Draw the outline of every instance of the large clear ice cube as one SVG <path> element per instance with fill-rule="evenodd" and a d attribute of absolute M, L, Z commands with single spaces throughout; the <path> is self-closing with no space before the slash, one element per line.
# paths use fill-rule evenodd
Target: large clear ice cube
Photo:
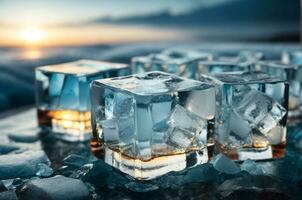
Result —
<path fill-rule="evenodd" d="M 243 160 L 247 158 L 254 159 L 266 159 L 282 157 L 285 149 L 286 122 L 288 102 L 288 84 L 280 79 L 273 77 L 261 72 L 230 72 L 226 73 L 216 74 L 212 76 L 205 75 L 201 75 L 201 81 L 215 84 L 216 88 L 216 134 L 217 150 L 236 160 Z"/>
<path fill-rule="evenodd" d="M 189 166 L 194 166 L 208 161 L 208 153 L 207 149 L 213 146 L 213 124 L 215 113 L 215 90 L 214 86 L 203 82 L 182 78 L 175 75 L 169 74 L 162 72 L 151 72 L 147 73 L 123 77 L 107 79 L 102 79 L 94 81 L 91 88 L 92 108 L 92 116 L 93 134 L 103 148 L 99 153 L 104 160 L 109 164 L 130 175 L 138 179 L 151 179 L 164 174 L 170 171 L 177 171 L 182 170 Z"/>
<path fill-rule="evenodd" d="M 288 106 L 289 110 L 289 118 L 292 119 L 297 119 L 301 116 L 302 110 L 302 66 L 298 65 L 287 64 L 283 64 L 274 62 L 256 62 L 258 63 L 254 63 L 250 64 L 250 70 L 257 70 L 262 71 L 270 75 L 276 76 L 284 80 L 286 80 L 289 84 L 289 102 Z M 293 64 L 298 63 L 298 61 L 293 61 Z"/>
<path fill-rule="evenodd" d="M 145 56 L 136 57 L 132 58 L 132 66 L 133 72 L 138 73 L 153 71 L 161 71 L 170 73 L 189 78 L 198 78 L 198 65 L 199 61 L 205 61 L 212 60 L 212 55 L 209 53 L 207 53 L 189 50 L 173 49 L 171 50 L 165 50 L 161 52 L 156 54 L 152 54 Z"/>
<path fill-rule="evenodd" d="M 71 141 L 76 140 L 84 140 L 89 138 L 88 134 L 91 130 L 90 119 L 90 105 L 89 90 L 90 84 L 93 80 L 98 79 L 126 75 L 130 74 L 130 67 L 125 64 L 112 63 L 89 60 L 81 60 L 73 62 L 40 67 L 36 68 L 36 95 L 39 127 L 50 129 L 63 139 Z"/>

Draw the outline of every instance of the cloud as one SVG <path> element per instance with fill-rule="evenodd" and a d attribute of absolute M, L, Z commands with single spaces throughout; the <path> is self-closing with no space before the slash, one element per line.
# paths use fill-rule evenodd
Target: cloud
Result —
<path fill-rule="evenodd" d="M 202 2 L 199 7 L 188 12 L 176 14 L 171 13 L 168 9 L 157 13 L 119 18 L 118 19 L 109 17 L 98 18 L 90 21 L 87 23 L 95 24 L 102 23 L 125 24 L 137 24 L 141 25 L 164 26 L 192 27 L 200 25 L 203 26 L 207 25 L 208 26 L 220 24 L 224 25 L 226 24 L 249 23 L 273 23 L 298 22 L 299 18 L 299 0 L 291 0 L 284 3 L 284 0 L 215 0 L 213 1 L 207 0 Z"/>

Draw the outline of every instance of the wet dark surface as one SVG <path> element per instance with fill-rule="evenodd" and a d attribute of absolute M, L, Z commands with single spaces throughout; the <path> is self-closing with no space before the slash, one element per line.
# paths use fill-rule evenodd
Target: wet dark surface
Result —
<path fill-rule="evenodd" d="M 121 173 L 107 165 L 102 161 L 95 158 L 91 152 L 89 142 L 79 143 L 71 143 L 58 140 L 51 135 L 46 133 L 40 134 L 36 128 L 35 110 L 31 109 L 24 112 L 16 113 L 11 117 L 0 120 L 0 130 L 1 134 L 0 139 L 0 158 L 8 154 L 10 158 L 14 158 L 13 155 L 30 151 L 35 152 L 42 150 L 45 152 L 51 162 L 50 166 L 53 171 L 49 172 L 49 167 L 37 168 L 37 173 L 24 178 L 11 177 L 12 180 L 1 180 L 0 185 L 0 191 L 8 190 L 12 193 L 0 193 L 2 196 L 9 195 L 16 193 L 19 199 L 28 199 L 28 192 L 29 190 L 31 199 L 40 199 L 39 194 L 47 194 L 46 199 L 55 197 L 54 193 L 59 192 L 61 197 L 67 199 L 68 195 L 73 189 L 63 186 L 60 178 L 53 180 L 48 178 L 58 175 L 78 179 L 80 183 L 71 181 L 70 184 L 83 188 L 73 199 L 195 199 L 301 199 L 302 191 L 302 126 L 298 124 L 292 125 L 288 128 L 286 155 L 283 159 L 256 162 L 252 161 L 247 161 L 243 163 L 236 163 L 239 172 L 232 169 L 223 169 L 226 171 L 234 171 L 237 173 L 227 174 L 218 170 L 210 163 L 188 170 L 180 172 L 172 172 L 159 178 L 149 181 L 141 182 Z M 24 130 L 36 132 L 38 139 L 34 140 L 33 134 L 29 134 L 30 140 L 18 137 L 11 137 L 11 132 L 15 135 L 22 134 Z M 3 164 L 0 162 L 0 173 L 6 173 Z M 11 163 L 10 170 L 14 170 L 15 166 Z M 36 190 L 36 185 L 43 190 Z M 52 186 L 48 186 L 48 182 L 51 182 Z M 28 163 L 34 165 L 36 162 Z M 6 186 L 2 186 L 1 181 Z M 34 182 L 38 179 L 43 180 Z M 45 184 L 40 187 L 39 184 Z M 54 183 L 51 181 L 59 181 Z"/>

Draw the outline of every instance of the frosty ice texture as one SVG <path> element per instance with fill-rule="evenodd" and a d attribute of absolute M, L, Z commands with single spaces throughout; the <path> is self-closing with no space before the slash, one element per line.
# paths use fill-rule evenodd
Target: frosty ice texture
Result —
<path fill-rule="evenodd" d="M 138 179 L 151 179 L 164 174 L 170 171 L 178 171 L 199 164 L 204 163 L 208 161 L 208 151 L 207 146 L 213 145 L 213 121 L 215 113 L 215 88 L 211 85 L 197 81 L 181 78 L 177 76 L 161 72 L 151 72 L 130 76 L 117 78 L 98 80 L 93 82 L 91 91 L 92 97 L 92 117 L 93 133 L 102 144 L 104 148 L 104 158 L 105 162 Z"/>
<path fill-rule="evenodd" d="M 259 70 L 264 72 L 270 75 L 276 76 L 284 80 L 288 81 L 290 87 L 289 94 L 289 115 L 290 119 L 298 118 L 301 114 L 302 104 L 302 66 L 297 65 L 285 64 L 278 63 L 274 62 L 258 62 L 250 65 L 250 69 L 253 70 Z M 298 63 L 298 60 L 294 62 Z"/>
<path fill-rule="evenodd" d="M 85 140 L 89 135 L 85 133 L 91 132 L 90 119 L 90 107 L 89 88 L 90 84 L 93 80 L 98 79 L 126 75 L 130 73 L 130 69 L 127 65 L 123 64 L 112 63 L 88 60 L 80 60 L 75 62 L 39 67 L 36 70 L 36 96 L 38 112 L 38 119 L 40 127 L 45 127 L 49 128 L 63 139 L 72 141 L 73 140 Z"/>
<path fill-rule="evenodd" d="M 208 53 L 201 52 L 195 51 L 188 51 L 176 49 L 174 50 L 165 50 L 160 53 L 156 54 L 152 54 L 145 56 L 136 57 L 132 58 L 132 66 L 133 72 L 138 73 L 153 71 L 161 71 L 170 73 L 189 78 L 198 78 L 198 61 L 205 61 L 212 60 L 212 55 Z"/>
<path fill-rule="evenodd" d="M 217 102 L 216 115 L 217 149 L 223 153 L 236 160 L 244 160 L 248 158 L 258 160 L 282 157 L 284 153 L 286 130 L 286 119 L 288 99 L 288 84 L 279 79 L 271 77 L 266 74 L 259 72 L 234 72 L 230 73 L 223 73 L 214 75 L 214 77 L 202 75 L 200 80 L 216 84 L 216 98 Z"/>

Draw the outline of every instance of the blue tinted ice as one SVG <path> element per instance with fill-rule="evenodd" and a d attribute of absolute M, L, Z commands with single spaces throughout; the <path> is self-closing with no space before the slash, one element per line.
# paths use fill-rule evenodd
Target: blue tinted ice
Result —
<path fill-rule="evenodd" d="M 90 138 L 87 133 L 91 132 L 90 113 L 90 100 L 89 89 L 90 85 L 93 80 L 106 78 L 126 75 L 130 74 L 130 67 L 125 64 L 112 63 L 88 60 L 80 60 L 74 62 L 56 65 L 40 67 L 36 69 L 36 80 L 37 90 L 36 94 L 37 98 L 38 118 L 39 126 L 43 128 L 50 128 L 60 139 L 71 141 L 85 140 Z"/>
<path fill-rule="evenodd" d="M 290 87 L 289 92 L 289 117 L 293 118 L 301 115 L 302 97 L 302 66 L 297 65 L 285 64 L 278 63 L 272 62 L 258 62 L 250 65 L 251 70 L 259 70 L 271 75 L 276 76 L 288 82 Z M 300 52 L 295 52 L 298 53 Z"/>
<path fill-rule="evenodd" d="M 214 157 L 212 161 L 214 168 L 218 171 L 222 173 L 231 174 L 235 174 L 240 172 L 240 169 L 238 165 L 233 161 L 229 159 L 229 158 L 222 154 L 218 154 L 218 155 Z"/>
<path fill-rule="evenodd" d="M 263 60 L 264 58 L 264 54 L 262 52 L 256 51 L 251 51 L 243 50 L 238 53 L 238 58 L 239 56 L 240 61 L 244 62 L 247 61 L 251 62 L 252 61 L 256 61 Z"/>
<path fill-rule="evenodd" d="M 203 62 L 199 62 L 199 73 L 202 74 L 213 74 L 225 72 L 243 71 L 247 71 L 249 69 L 242 63 L 237 62 L 221 61 L 201 61 Z"/>
<path fill-rule="evenodd" d="M 288 84 L 277 78 L 271 77 L 266 74 L 259 72 L 233 72 L 229 73 L 216 74 L 214 77 L 202 75 L 200 80 L 216 84 L 216 98 L 217 102 L 216 115 L 216 123 L 217 139 L 220 145 L 221 151 L 226 151 L 229 156 L 233 158 L 242 160 L 247 158 L 256 159 L 265 159 L 274 157 L 271 145 L 285 144 L 287 103 L 288 95 Z M 266 152 L 261 154 L 259 152 Z"/>
<path fill-rule="evenodd" d="M 302 63 L 302 52 L 300 51 L 287 51 L 282 54 L 282 62 L 286 64 L 299 65 L 301 65 Z"/>
<path fill-rule="evenodd" d="M 65 109 L 69 109 L 81 111 L 87 111 L 90 109 L 89 94 L 89 86 L 91 82 L 96 79 L 120 76 L 130 74 L 128 66 L 124 64 L 112 63 L 88 60 L 80 60 L 74 62 L 55 65 L 39 67 L 36 70 L 37 102 L 38 108 L 50 110 Z"/>
<path fill-rule="evenodd" d="M 152 178 L 164 173 L 185 168 L 186 164 L 180 164 L 186 161 L 186 154 L 193 151 L 202 152 L 203 159 L 199 158 L 198 163 L 207 161 L 207 146 L 209 141 L 213 142 L 209 130 L 208 123 L 214 119 L 215 111 L 215 90 L 213 86 L 205 83 L 188 79 L 184 79 L 177 76 L 161 72 L 152 72 L 148 73 L 124 77 L 100 80 L 94 81 L 91 89 L 92 95 L 92 114 L 93 132 L 108 150 L 113 157 L 105 161 L 110 164 L 129 174 L 138 178 Z M 132 172 L 130 169 L 124 169 L 121 163 L 118 167 L 113 164 L 111 159 L 115 159 L 118 154 L 120 160 L 124 155 L 141 161 L 135 161 L 140 174 Z M 143 163 L 149 160 L 156 159 L 156 157 L 164 157 L 159 160 L 149 164 L 149 167 L 158 168 L 164 167 L 158 172 L 144 172 Z M 134 165 L 128 159 L 128 165 Z M 166 161 L 164 156 L 171 156 Z M 177 158 L 172 159 L 175 154 Z M 181 162 L 176 160 L 181 158 Z M 168 165 L 173 162 L 172 166 Z"/>
<path fill-rule="evenodd" d="M 222 53 L 218 53 L 218 54 L 214 56 L 214 60 L 216 61 L 227 62 L 242 63 L 247 62 L 252 62 L 259 61 L 264 59 L 264 55 L 263 53 L 258 51 L 253 51 L 243 50 L 236 54 L 235 55 L 230 53 L 227 54 L 226 52 Z"/>
<path fill-rule="evenodd" d="M 195 51 L 188 51 L 176 49 L 177 50 L 165 50 L 160 53 L 147 55 L 148 56 L 134 57 L 132 60 L 132 66 L 133 72 L 138 73 L 153 71 L 161 71 L 170 73 L 185 77 L 192 78 L 197 78 L 198 66 L 198 61 L 207 61 L 212 59 L 212 55 L 208 53 L 201 52 Z"/>

